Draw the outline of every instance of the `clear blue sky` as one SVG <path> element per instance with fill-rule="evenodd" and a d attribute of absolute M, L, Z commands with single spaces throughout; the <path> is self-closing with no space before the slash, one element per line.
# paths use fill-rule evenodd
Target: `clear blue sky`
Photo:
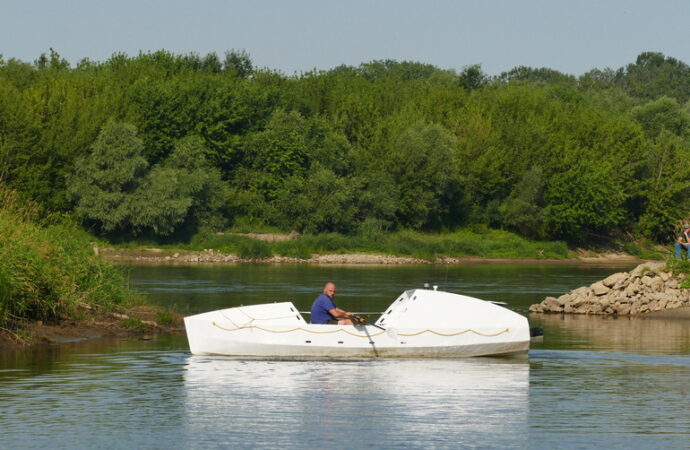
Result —
<path fill-rule="evenodd" d="M 390 59 L 429 63 L 444 69 L 458 69 L 471 64 L 481 64 L 484 71 L 492 76 L 520 65 L 551 68 L 577 76 L 593 68 L 617 68 L 631 62 L 643 51 L 658 51 L 690 64 L 690 0 L 651 1 L 575 0 L 419 0 L 196 0 L 1 0 L 0 5 L 0 52 L 6 60 L 13 57 L 31 63 L 51 47 L 73 64 L 85 57 L 102 62 L 118 51 L 134 56 L 139 53 L 163 49 L 176 53 L 216 53 L 222 58 L 226 50 L 243 49 L 249 53 L 256 66 L 280 70 L 286 74 L 317 69 L 329 69 L 341 64 L 355 65 L 377 59 Z"/>

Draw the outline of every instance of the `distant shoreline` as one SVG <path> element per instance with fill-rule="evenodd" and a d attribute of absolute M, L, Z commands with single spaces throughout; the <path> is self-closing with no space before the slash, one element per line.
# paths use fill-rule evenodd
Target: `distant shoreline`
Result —
<path fill-rule="evenodd" d="M 637 257 L 623 253 L 581 254 L 577 257 L 560 259 L 459 257 L 450 258 L 444 257 L 431 260 L 409 257 L 378 254 L 360 253 L 332 254 L 315 254 L 309 259 L 304 259 L 280 256 L 273 256 L 261 259 L 243 259 L 232 253 L 224 253 L 214 250 L 205 250 L 200 252 L 152 248 L 144 249 L 122 249 L 108 248 L 94 250 L 109 261 L 137 264 L 190 264 L 205 263 L 228 264 L 255 263 L 278 264 L 342 265 L 430 265 L 497 264 L 529 264 L 610 266 L 635 265 L 645 261 Z"/>

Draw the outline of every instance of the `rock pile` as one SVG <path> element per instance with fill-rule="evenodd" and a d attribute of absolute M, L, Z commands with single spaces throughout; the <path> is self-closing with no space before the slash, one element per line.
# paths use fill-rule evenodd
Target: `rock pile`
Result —
<path fill-rule="evenodd" d="M 666 264 L 662 262 L 643 263 L 629 272 L 616 273 L 587 287 L 581 287 L 559 297 L 548 297 L 540 303 L 531 305 L 530 312 L 612 315 L 629 316 L 690 306 L 690 289 L 680 287 L 686 274 L 675 275 L 669 271 L 665 270 Z"/>

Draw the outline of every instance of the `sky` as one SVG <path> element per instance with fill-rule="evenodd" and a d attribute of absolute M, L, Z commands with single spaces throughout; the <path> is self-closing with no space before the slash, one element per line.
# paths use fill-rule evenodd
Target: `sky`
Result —
<path fill-rule="evenodd" d="M 592 69 L 618 68 L 633 62 L 643 51 L 657 51 L 690 64 L 690 1 L 686 0 L 519 0 L 429 0 L 423 1 L 401 0 L 185 0 L 0 0 L 0 54 L 6 59 L 14 58 L 31 63 L 52 47 L 73 65 L 85 57 L 93 61 L 105 61 L 117 52 L 131 55 L 163 49 L 178 54 L 196 53 L 202 56 L 213 51 L 222 58 L 227 50 L 245 50 L 256 67 L 273 69 L 291 75 L 312 70 L 327 70 L 342 64 L 351 65 L 386 59 L 427 63 L 443 69 L 461 70 L 468 65 L 480 64 L 485 73 L 494 76 L 518 66 L 546 67 L 578 76 Z"/>

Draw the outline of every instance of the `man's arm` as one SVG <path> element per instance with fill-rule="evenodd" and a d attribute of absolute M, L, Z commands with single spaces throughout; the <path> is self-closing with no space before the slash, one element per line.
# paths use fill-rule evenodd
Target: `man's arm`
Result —
<path fill-rule="evenodd" d="M 334 318 L 338 319 L 351 318 L 355 316 L 351 313 L 336 307 L 336 308 L 332 309 L 328 311 Z"/>

